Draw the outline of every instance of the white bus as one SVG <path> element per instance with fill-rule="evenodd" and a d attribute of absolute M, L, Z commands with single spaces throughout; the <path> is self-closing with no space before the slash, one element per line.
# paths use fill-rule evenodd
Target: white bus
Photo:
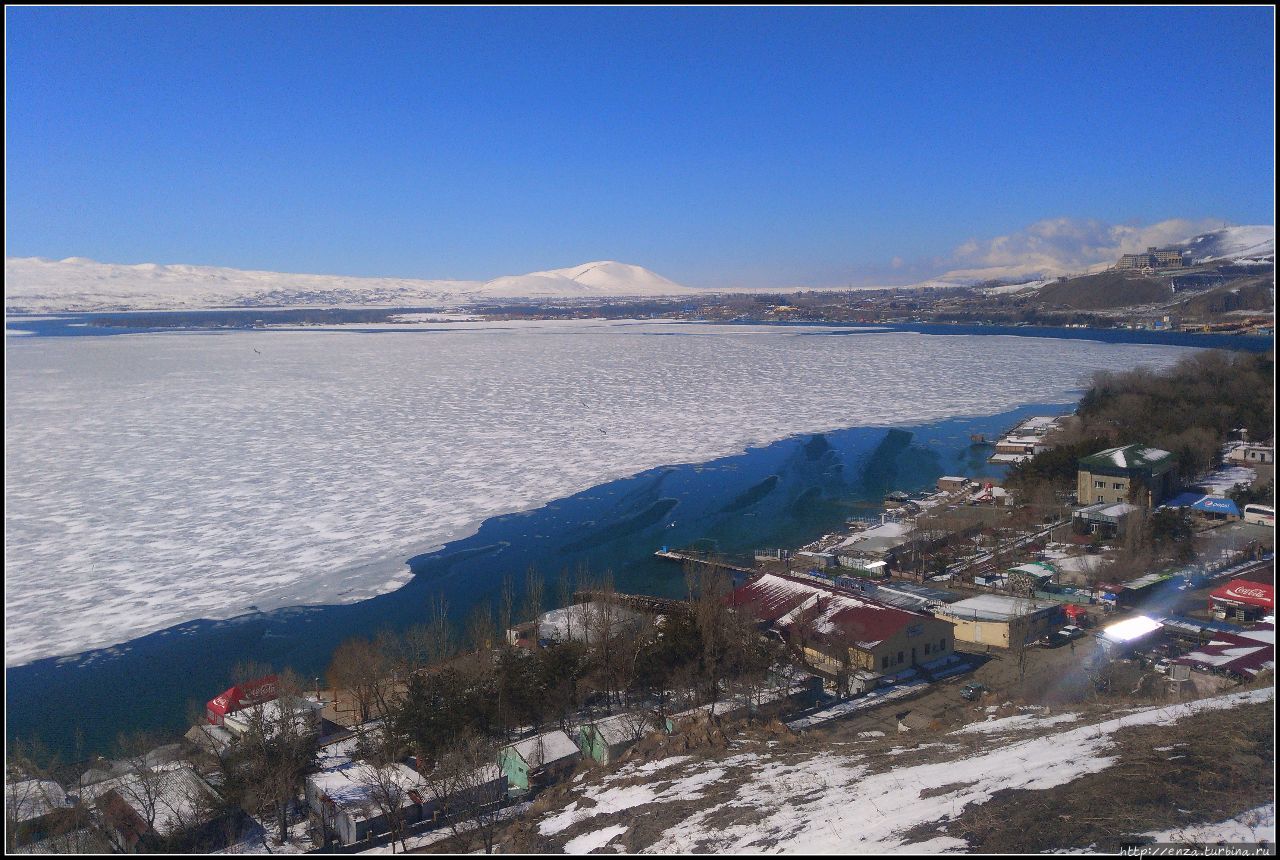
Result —
<path fill-rule="evenodd" d="M 1245 522 L 1275 527 L 1275 513 L 1272 507 L 1256 504 L 1247 504 L 1243 509 L 1243 518 Z"/>

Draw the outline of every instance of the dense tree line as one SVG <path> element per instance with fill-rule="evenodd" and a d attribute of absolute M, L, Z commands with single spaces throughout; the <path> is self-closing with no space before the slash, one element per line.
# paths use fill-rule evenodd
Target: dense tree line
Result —
<path fill-rule="evenodd" d="M 1185 356 L 1172 367 L 1159 372 L 1143 367 L 1123 372 L 1100 372 L 1079 403 L 1074 424 L 1056 437 L 1057 447 L 1015 466 L 1009 474 L 1009 485 L 1025 492 L 1045 482 L 1065 490 L 1075 482 L 1077 459 L 1107 448 L 1136 443 L 1170 451 L 1175 457 L 1179 479 L 1189 480 L 1218 463 L 1221 446 L 1233 430 L 1245 429 L 1252 440 L 1271 437 L 1275 411 L 1272 392 L 1273 353 L 1206 351 Z"/>
<path fill-rule="evenodd" d="M 749 692 L 763 688 L 770 670 L 787 656 L 781 644 L 762 638 L 750 618 L 732 611 L 724 599 L 729 588 L 723 575 L 693 575 L 690 580 L 691 598 L 684 608 L 653 621 L 637 618 L 613 597 L 609 584 L 592 589 L 599 599 L 575 606 L 569 617 L 568 636 L 535 649 L 514 646 L 501 636 L 473 638 L 480 625 L 470 623 L 474 636 L 458 639 L 458 650 L 417 666 L 406 675 L 400 694 L 388 707 L 383 756 L 390 760 L 411 753 L 425 772 L 460 746 L 474 745 L 475 735 L 502 744 L 534 730 L 575 729 L 580 720 L 626 710 L 643 710 L 652 714 L 654 725 L 675 706 L 720 700 L 732 689 Z"/>
<path fill-rule="evenodd" d="M 1244 428 L 1252 439 L 1270 438 L 1274 421 L 1273 381 L 1274 353 L 1204 351 L 1185 356 L 1169 369 L 1157 372 L 1144 367 L 1124 372 L 1099 372 L 1077 410 L 1080 437 L 1106 438 L 1113 446 L 1137 442 L 1171 451 L 1176 457 L 1180 477 L 1188 479 L 1218 463 L 1220 447 L 1234 429 Z"/>

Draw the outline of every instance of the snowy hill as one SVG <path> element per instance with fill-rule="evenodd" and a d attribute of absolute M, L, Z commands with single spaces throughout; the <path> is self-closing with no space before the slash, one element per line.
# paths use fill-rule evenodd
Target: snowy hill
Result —
<path fill-rule="evenodd" d="M 1197 264 L 1215 261 L 1261 261 L 1274 256 L 1274 225 L 1255 225 L 1229 227 L 1196 236 L 1175 246 L 1191 252 L 1193 262 Z"/>
<path fill-rule="evenodd" d="M 691 294 L 699 291 L 678 284 L 642 267 L 610 261 L 583 264 L 576 267 L 531 273 L 526 275 L 501 277 L 487 282 L 480 290 L 486 296 L 523 297 L 612 296 L 646 296 Z"/>
<path fill-rule="evenodd" d="M 104 263 L 77 257 L 56 261 L 37 257 L 5 259 L 5 310 L 31 312 L 332 305 L 415 306 L 470 303 L 495 298 L 551 298 L 678 295 L 698 292 L 638 266 L 609 261 L 587 263 L 576 267 L 497 278 L 488 282 L 457 280 L 430 280 L 280 273 L 207 266 L 146 264 L 131 265 Z"/>

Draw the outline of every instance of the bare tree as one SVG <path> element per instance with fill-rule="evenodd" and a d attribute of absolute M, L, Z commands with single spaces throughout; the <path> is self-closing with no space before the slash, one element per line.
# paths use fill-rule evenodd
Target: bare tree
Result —
<path fill-rule="evenodd" d="M 15 853 L 15 849 L 41 838 L 44 848 L 54 853 L 105 853 L 110 847 L 105 837 L 88 814 L 87 808 L 79 802 L 71 802 L 60 778 L 57 760 L 41 765 L 36 762 L 43 755 L 24 743 L 16 741 L 8 747 L 5 789 L 5 835 L 6 853 Z"/>
<path fill-rule="evenodd" d="M 158 819 L 172 811 L 173 799 L 168 797 L 171 776 L 158 749 L 160 745 L 157 737 L 144 733 L 120 734 L 117 740 L 118 762 L 128 770 L 127 775 L 112 781 L 118 794 L 138 815 L 146 826 L 146 832 L 155 832 Z"/>
<path fill-rule="evenodd" d="M 533 621 L 543 613 L 544 589 L 543 580 L 532 566 L 526 572 L 524 598 L 520 614 L 522 621 Z"/>
<path fill-rule="evenodd" d="M 572 604 L 574 590 L 568 569 L 562 569 L 557 580 L 557 590 L 558 606 L 561 608 L 569 608 Z M 568 638 L 572 639 L 572 631 L 570 629 Z"/>
<path fill-rule="evenodd" d="M 364 790 L 372 811 L 377 813 L 369 818 L 380 818 L 385 822 L 386 832 L 390 835 L 393 854 L 396 840 L 400 840 L 402 852 L 407 850 L 406 840 L 409 823 L 407 809 L 412 801 L 408 796 L 408 790 L 404 784 L 406 775 L 403 769 L 391 763 L 380 763 L 364 762 L 356 766 L 355 780 Z"/>
<path fill-rule="evenodd" d="M 335 651 L 326 675 L 328 682 L 337 695 L 340 691 L 348 693 L 355 705 L 358 732 L 362 731 L 361 726 L 376 715 L 380 716 L 385 713 L 388 687 L 392 670 L 388 656 L 382 648 L 372 641 L 359 637 L 353 637 L 342 642 Z"/>
<path fill-rule="evenodd" d="M 262 705 L 255 705 L 243 712 L 249 730 L 235 743 L 236 759 L 235 768 L 243 771 L 248 789 L 245 800 L 256 810 L 269 809 L 274 813 L 280 844 L 287 839 L 289 810 L 297 798 L 304 774 L 314 765 L 317 749 L 318 733 L 313 710 L 303 697 L 301 682 L 289 672 L 279 678 L 277 699 Z"/>
<path fill-rule="evenodd" d="M 467 619 L 467 641 L 474 650 L 485 651 L 493 648 L 496 637 L 491 605 L 487 603 L 477 603 L 473 608 Z"/>
<path fill-rule="evenodd" d="M 492 853 L 502 819 L 501 810 L 506 794 L 506 782 L 498 766 L 498 748 L 492 740 L 475 734 L 467 734 L 459 736 L 443 750 L 434 769 L 426 778 L 427 785 L 461 850 L 465 850 L 471 838 L 479 839 L 487 855 Z"/>
<path fill-rule="evenodd" d="M 514 581 L 510 575 L 504 575 L 500 589 L 499 612 L 499 630 L 503 635 L 501 641 L 506 642 L 505 635 L 514 622 L 515 604 L 515 596 Z"/>

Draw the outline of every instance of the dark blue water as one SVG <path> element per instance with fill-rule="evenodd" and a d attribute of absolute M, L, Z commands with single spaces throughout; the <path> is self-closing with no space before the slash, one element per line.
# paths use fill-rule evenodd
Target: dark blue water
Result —
<path fill-rule="evenodd" d="M 1117 329 L 929 323 L 859 324 L 795 323 L 769 323 L 782 325 L 819 326 L 837 325 L 850 330 L 850 334 L 869 329 L 883 329 L 949 336 L 998 335 L 1121 343 L 1164 345 L 1256 352 L 1266 352 L 1274 348 L 1274 338 L 1266 336 Z M 827 332 L 838 336 L 843 332 Z"/>
<path fill-rule="evenodd" d="M 681 565 L 653 557 L 658 548 L 700 545 L 730 556 L 748 557 L 754 547 L 799 545 L 837 528 L 849 517 L 879 513 L 886 491 L 930 488 L 941 474 L 1000 475 L 1000 469 L 984 462 L 991 449 L 970 445 L 972 432 L 990 437 L 1032 414 L 1059 414 L 1065 407 L 1040 405 L 984 418 L 958 419 L 910 429 L 860 428 L 793 438 L 707 463 L 657 468 L 556 501 L 534 511 L 490 519 L 471 537 L 410 561 L 416 577 L 398 591 L 352 605 L 292 608 L 224 621 L 194 621 L 117 646 L 63 659 L 47 659 L 6 671 L 8 737 L 39 740 L 68 757 L 106 749 L 120 732 L 144 729 L 178 734 L 185 730 L 190 706 L 202 703 L 227 686 L 236 663 L 251 661 L 291 667 L 309 679 L 322 673 L 335 646 L 345 638 L 424 623 L 430 600 L 443 595 L 454 619 L 464 619 L 476 604 L 495 600 L 504 577 L 512 576 L 519 591 L 530 566 L 543 577 L 548 603 L 553 599 L 561 570 L 611 573 L 621 591 L 680 597 L 686 591 Z"/>

